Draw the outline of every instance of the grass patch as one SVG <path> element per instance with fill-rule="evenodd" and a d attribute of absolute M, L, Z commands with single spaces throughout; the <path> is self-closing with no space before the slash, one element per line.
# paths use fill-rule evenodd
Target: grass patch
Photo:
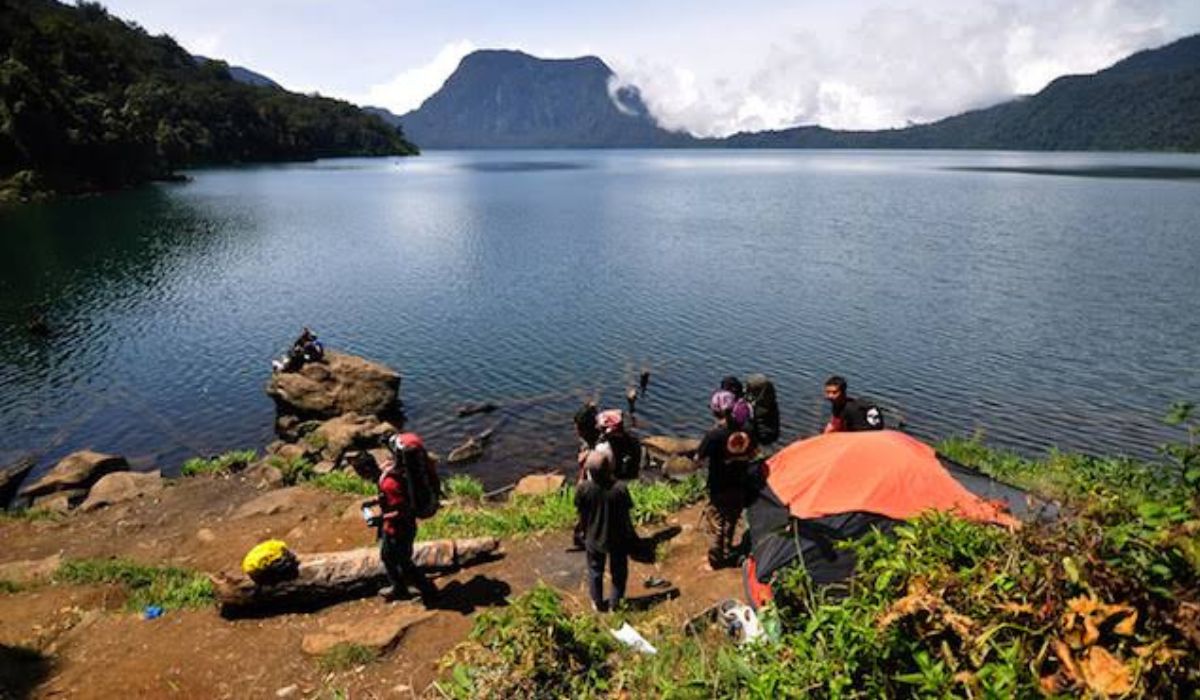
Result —
<path fill-rule="evenodd" d="M 11 594 L 20 592 L 24 588 L 19 584 L 10 580 L 0 579 L 0 594 Z"/>
<path fill-rule="evenodd" d="M 421 522 L 418 537 L 424 539 L 488 536 L 503 537 L 523 536 L 572 527 L 577 519 L 573 488 L 568 487 L 550 493 L 538 495 L 515 495 L 502 504 L 492 506 L 473 501 L 453 501 L 444 505 L 435 517 Z M 645 524 L 659 520 L 704 496 L 704 483 L 699 477 L 693 476 L 683 482 L 631 483 L 630 490 L 634 505 L 633 517 L 637 524 Z"/>
<path fill-rule="evenodd" d="M 281 473 L 284 483 L 288 486 L 311 481 L 318 476 L 314 470 L 314 465 L 302 456 L 296 456 L 289 458 L 285 458 L 278 455 L 273 455 L 267 459 L 267 464 L 278 469 Z"/>
<path fill-rule="evenodd" d="M 181 469 L 181 475 L 187 477 L 208 474 L 222 474 L 232 472 L 244 468 L 257 459 L 257 452 L 253 450 L 240 450 L 227 452 L 212 458 L 192 458 L 185 461 Z"/>
<path fill-rule="evenodd" d="M 60 513 L 39 508 L 26 508 L 15 510 L 0 510 L 0 521 L 36 522 L 41 521 L 56 521 L 61 520 L 64 516 Z"/>
<path fill-rule="evenodd" d="M 125 588 L 128 594 L 127 608 L 138 611 L 148 605 L 159 605 L 166 609 L 175 609 L 204 607 L 214 603 L 215 594 L 211 581 L 203 574 L 175 567 L 156 567 L 143 565 L 126 559 L 79 559 L 64 562 L 55 573 L 54 578 L 56 582 L 76 584 L 117 584 Z"/>
<path fill-rule="evenodd" d="M 318 664 L 321 670 L 325 673 L 346 671 L 375 661 L 378 657 L 378 653 L 372 648 L 362 645 L 350 643 L 341 643 L 334 646 L 319 657 Z"/>
<path fill-rule="evenodd" d="M 338 471 L 314 476 L 307 482 L 317 487 L 340 493 L 362 496 L 376 496 L 378 487 L 373 483 L 360 478 L 354 472 Z"/>
<path fill-rule="evenodd" d="M 485 494 L 484 486 L 478 479 L 464 474 L 457 474 L 452 476 L 444 482 L 443 489 L 446 497 L 454 501 L 473 503 L 479 503 L 483 501 Z"/>

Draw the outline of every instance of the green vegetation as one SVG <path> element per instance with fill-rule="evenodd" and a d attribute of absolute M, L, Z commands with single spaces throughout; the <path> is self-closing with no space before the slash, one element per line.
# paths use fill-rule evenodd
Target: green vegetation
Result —
<path fill-rule="evenodd" d="M 416 150 L 396 128 L 346 102 L 235 82 L 223 61 L 199 63 L 168 36 L 151 36 L 135 24 L 112 17 L 99 3 L 83 2 L 74 7 L 49 0 L 0 0 L 0 179 L 0 199 L 21 199 L 49 192 L 71 192 L 116 188 L 167 176 L 178 168 L 207 164 L 311 159 L 330 156 L 414 154 Z"/>
<path fill-rule="evenodd" d="M 375 661 L 378 657 L 377 652 L 369 647 L 352 643 L 341 643 L 334 646 L 319 657 L 318 664 L 322 671 L 327 673 L 345 671 Z"/>
<path fill-rule="evenodd" d="M 448 659 L 441 689 L 454 697 L 527 696 L 531 688 L 548 689 L 547 696 L 622 697 L 629 695 L 678 698 L 879 697 L 1002 697 L 1079 696 L 1192 697 L 1200 691 L 1200 513 L 1193 484 L 1197 431 L 1189 411 L 1178 409 L 1171 418 L 1187 431 L 1187 441 L 1164 448 L 1164 464 L 1056 453 L 1036 461 L 987 448 L 978 440 L 949 440 L 941 446 L 950 457 L 1063 502 L 1065 516 L 1055 522 L 1030 524 L 1015 532 L 934 513 L 847 545 L 859 559 L 856 578 L 841 591 L 815 589 L 802 568 L 786 572 L 775 580 L 776 600 L 761 613 L 769 636 L 753 644 L 737 647 L 714 630 L 689 637 L 652 612 L 625 615 L 660 651 L 656 656 L 638 655 L 614 644 L 602 631 L 620 623 L 568 612 L 557 594 L 542 588 L 516 599 L 508 609 L 479 618 L 471 640 Z M 564 663 L 547 661 L 558 645 L 571 650 Z"/>
<path fill-rule="evenodd" d="M 6 520 L 32 522 L 47 520 L 59 520 L 63 517 L 63 513 L 37 508 L 25 508 L 14 510 L 0 510 L 0 522 Z"/>
<path fill-rule="evenodd" d="M 311 481 L 318 476 L 314 470 L 314 465 L 302 456 L 297 456 L 286 458 L 276 455 L 267 458 L 267 464 L 280 470 L 285 484 L 292 485 Z"/>
<path fill-rule="evenodd" d="M 257 459 L 257 452 L 253 450 L 240 450 L 227 452 L 212 458 L 192 458 L 185 461 L 181 469 L 181 475 L 186 477 L 207 474 L 220 474 L 237 471 L 245 467 Z"/>
<path fill-rule="evenodd" d="M 338 471 L 312 477 L 308 483 L 334 492 L 362 496 L 374 496 L 377 492 L 376 485 L 359 477 L 354 472 Z"/>
<path fill-rule="evenodd" d="M 204 574 L 173 567 L 158 567 L 142 565 L 127 559 L 80 559 L 65 561 L 54 574 L 56 582 L 76 584 L 98 584 L 105 583 L 121 585 L 128 593 L 127 608 L 138 611 L 148 605 L 158 605 L 166 609 L 176 609 L 208 606 L 214 602 L 214 591 L 211 581 Z"/>
<path fill-rule="evenodd" d="M 481 503 L 485 495 L 484 485 L 478 480 L 468 475 L 462 474 L 457 474 L 452 476 L 444 482 L 443 489 L 446 497 L 453 501 L 469 503 Z"/>
<path fill-rule="evenodd" d="M 521 536 L 572 527 L 577 518 L 574 502 L 574 490 L 568 487 L 547 494 L 514 496 L 502 504 L 486 506 L 469 498 L 457 499 L 442 507 L 436 516 L 421 523 L 417 537 L 428 539 L 485 536 L 506 537 Z M 630 491 L 634 504 L 634 519 L 637 524 L 644 524 L 658 520 L 701 498 L 704 492 L 703 482 L 697 475 L 680 482 L 630 483 Z M 463 481 L 453 487 L 472 493 L 483 490 L 481 485 L 475 486 Z"/>
<path fill-rule="evenodd" d="M 0 579 L 0 594 L 11 594 L 20 592 L 23 588 L 21 585 L 15 582 L 3 579 Z"/>

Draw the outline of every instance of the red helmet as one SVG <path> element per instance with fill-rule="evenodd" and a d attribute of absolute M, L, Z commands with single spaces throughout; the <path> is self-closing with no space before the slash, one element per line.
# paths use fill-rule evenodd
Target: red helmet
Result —
<path fill-rule="evenodd" d="M 393 436 L 389 440 L 389 445 L 393 450 L 398 451 L 420 449 L 424 449 L 424 445 L 423 440 L 419 434 L 411 432 L 399 433 Z"/>

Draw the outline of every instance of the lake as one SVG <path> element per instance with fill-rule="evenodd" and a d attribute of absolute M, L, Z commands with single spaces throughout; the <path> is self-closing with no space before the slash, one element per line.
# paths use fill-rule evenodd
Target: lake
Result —
<path fill-rule="evenodd" d="M 652 373 L 648 394 L 638 403 L 639 430 L 649 433 L 698 433 L 708 424 L 707 397 L 723 375 L 765 371 L 778 385 L 786 435 L 812 434 L 825 420 L 820 383 L 832 372 L 848 376 L 851 395 L 866 395 L 927 440 L 982 431 L 992 443 L 1035 454 L 1050 447 L 1151 457 L 1157 444 L 1175 435 L 1159 422 L 1172 400 L 1200 398 L 1200 183 L 1196 155 L 813 151 L 440 151 L 409 159 L 355 159 L 194 171 L 192 182 L 0 210 L 0 463 L 31 450 L 45 463 L 87 446 L 172 472 L 188 456 L 263 445 L 270 440 L 274 406 L 263 392 L 270 364 L 306 323 L 331 347 L 365 355 L 400 369 L 409 424 L 443 454 L 467 435 L 498 424 L 487 459 L 468 470 L 497 485 L 526 468 L 565 464 L 575 451 L 570 417 L 585 395 L 622 407 L 624 390 L 644 368 Z M 504 404 L 491 416 L 456 419 L 455 406 L 478 399 Z M 32 308 L 42 308 L 55 333 L 44 340 L 25 331 Z"/>

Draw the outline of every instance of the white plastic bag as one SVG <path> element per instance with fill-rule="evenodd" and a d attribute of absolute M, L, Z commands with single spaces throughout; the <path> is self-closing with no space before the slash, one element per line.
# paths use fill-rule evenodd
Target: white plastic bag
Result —
<path fill-rule="evenodd" d="M 620 629 L 609 631 L 615 638 L 638 652 L 648 654 L 657 654 L 657 649 L 652 645 L 635 629 L 627 623 L 624 623 Z"/>

